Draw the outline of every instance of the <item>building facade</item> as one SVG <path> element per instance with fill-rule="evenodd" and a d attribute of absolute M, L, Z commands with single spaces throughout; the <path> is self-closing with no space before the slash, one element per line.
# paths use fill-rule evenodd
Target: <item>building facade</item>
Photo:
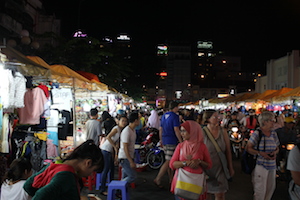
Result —
<path fill-rule="evenodd" d="M 60 20 L 56 19 L 54 15 L 49 15 L 45 14 L 41 0 L 26 0 L 28 1 L 21 0 L 17 1 L 13 0 L 2 0 L 0 7 L 0 35 L 1 41 L 7 42 L 8 45 L 14 46 L 20 43 L 24 44 L 29 45 L 31 44 L 33 48 L 38 48 L 44 44 L 49 43 L 56 46 L 56 42 L 53 37 L 49 34 L 46 36 L 42 34 L 48 33 L 52 33 L 60 36 Z"/>
<path fill-rule="evenodd" d="M 265 91 L 266 90 L 278 90 L 284 87 L 293 88 L 300 86 L 300 78 L 299 80 L 300 72 L 300 51 L 298 50 L 293 50 L 292 52 L 288 52 L 287 55 L 277 59 L 272 59 L 267 62 L 267 72 L 266 76 L 259 78 L 257 78 L 257 82 L 255 87 L 255 91 L 261 93 Z"/>

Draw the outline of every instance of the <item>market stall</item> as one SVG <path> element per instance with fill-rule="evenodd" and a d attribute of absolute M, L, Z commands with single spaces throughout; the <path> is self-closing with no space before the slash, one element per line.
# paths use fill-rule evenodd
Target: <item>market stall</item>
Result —
<path fill-rule="evenodd" d="M 33 62 L 17 51 L 9 47 L 5 49 L 1 49 L 0 74 L 0 78 L 1 82 L 0 87 L 0 125 L 0 154 L 1 158 L 6 156 L 9 163 L 14 159 L 19 157 L 24 156 L 30 159 L 34 171 L 40 170 L 43 166 L 44 162 L 47 158 L 51 145 L 46 145 L 47 141 L 47 135 L 45 123 L 49 113 L 47 112 L 48 108 L 48 91 L 47 86 L 43 83 L 47 83 L 49 77 L 52 73 L 46 68 Z M 2 161 L 5 159 L 0 159 Z"/>

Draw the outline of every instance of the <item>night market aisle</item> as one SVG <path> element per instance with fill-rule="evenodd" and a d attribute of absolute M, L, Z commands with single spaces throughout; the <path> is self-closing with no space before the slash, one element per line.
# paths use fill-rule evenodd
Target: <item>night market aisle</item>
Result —
<path fill-rule="evenodd" d="M 138 172 L 138 178 L 136 182 L 136 188 L 130 188 L 129 190 L 130 196 L 130 200 L 154 200 L 152 199 L 161 200 L 174 200 L 174 196 L 169 192 L 170 188 L 169 189 L 168 178 L 166 174 L 161 184 L 165 187 L 162 189 L 160 189 L 153 184 L 153 180 L 156 176 L 159 170 L 153 170 L 147 167 L 147 170 L 142 172 Z M 230 182 L 230 189 L 226 195 L 226 199 L 231 200 L 252 200 L 252 189 L 251 176 L 241 173 L 240 160 L 234 160 L 233 162 L 235 171 L 235 175 L 232 182 Z M 277 185 L 276 190 L 273 196 L 272 200 L 279 200 L 288 199 L 287 190 L 287 184 L 282 181 L 277 181 Z M 99 194 L 98 190 L 89 191 L 85 188 L 82 193 L 84 194 L 91 193 L 97 194 L 102 200 L 106 200 L 106 197 Z"/>

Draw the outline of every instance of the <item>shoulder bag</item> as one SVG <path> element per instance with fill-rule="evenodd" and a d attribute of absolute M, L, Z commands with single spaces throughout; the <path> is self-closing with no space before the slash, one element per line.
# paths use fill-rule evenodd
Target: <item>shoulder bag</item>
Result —
<path fill-rule="evenodd" d="M 242 171 L 247 174 L 251 174 L 254 169 L 256 165 L 257 157 L 257 155 L 253 155 L 249 153 L 245 150 L 242 155 L 241 163 Z M 259 148 L 259 145 L 262 137 L 262 133 L 260 129 L 256 129 L 259 133 L 259 138 L 257 144 L 256 150 L 260 149 Z M 265 150 L 265 143 L 264 145 L 264 152 Z"/>
<path fill-rule="evenodd" d="M 187 200 L 198 200 L 201 194 L 203 194 L 204 190 L 205 181 L 205 173 L 199 174 L 192 173 L 187 171 L 182 168 L 179 168 L 178 171 L 177 179 L 174 194 L 178 196 Z"/>
<path fill-rule="evenodd" d="M 232 179 L 231 178 L 228 168 L 226 155 L 222 152 L 219 146 L 214 138 L 207 127 L 204 127 L 203 129 L 205 133 L 206 133 L 208 137 L 214 145 L 217 151 L 219 157 L 221 161 L 224 172 L 227 179 L 228 180 Z"/>
<path fill-rule="evenodd" d="M 204 193 L 204 188 L 206 184 L 206 176 L 204 171 L 200 174 L 192 173 L 187 171 L 182 168 L 178 168 L 180 169 L 177 169 L 178 174 L 177 175 L 177 179 L 175 187 L 174 194 L 178 196 L 187 200 L 198 200 L 200 196 L 200 195 Z"/>

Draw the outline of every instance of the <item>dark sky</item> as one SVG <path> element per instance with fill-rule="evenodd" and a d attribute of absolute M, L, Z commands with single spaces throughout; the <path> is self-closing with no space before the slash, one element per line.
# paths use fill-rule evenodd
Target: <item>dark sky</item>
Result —
<path fill-rule="evenodd" d="M 67 37 L 71 36 L 72 32 L 78 28 L 85 30 L 88 35 L 99 38 L 104 35 L 109 35 L 113 36 L 119 33 L 128 33 L 132 38 L 133 45 L 146 54 L 155 54 L 155 45 L 172 39 L 183 40 L 210 40 L 214 42 L 214 48 L 225 51 L 228 55 L 235 56 L 241 56 L 242 60 L 242 67 L 245 69 L 260 69 L 265 67 L 267 60 L 284 56 L 290 51 L 294 49 L 300 49 L 300 2 L 297 0 L 279 0 L 247 1 L 215 1 L 211 0 L 201 1 L 168 1 L 164 0 L 156 1 L 139 1 L 89 0 L 42 0 L 45 8 L 50 13 L 55 13 L 57 18 L 62 19 L 62 34 Z"/>

